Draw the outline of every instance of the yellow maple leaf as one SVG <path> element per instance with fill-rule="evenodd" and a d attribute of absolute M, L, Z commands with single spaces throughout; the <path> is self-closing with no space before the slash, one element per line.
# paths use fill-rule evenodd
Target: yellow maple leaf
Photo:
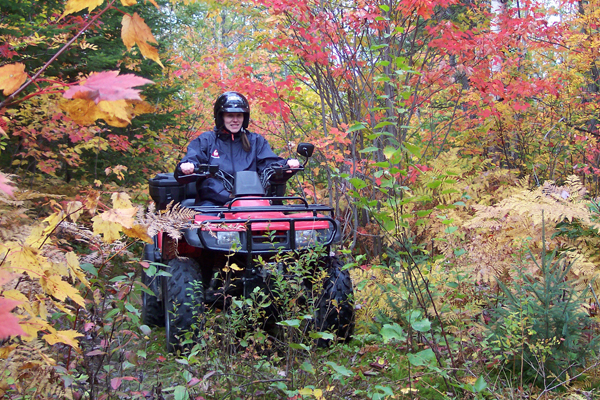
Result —
<path fill-rule="evenodd" d="M 25 72 L 25 65 L 21 63 L 16 63 L 14 64 L 10 64 L 0 67 L 0 87 L 3 91 L 3 95 L 7 96 L 15 92 L 27 79 L 27 75 Z"/>
<path fill-rule="evenodd" d="M 120 239 L 121 235 L 122 225 L 118 223 L 113 222 L 103 219 L 101 215 L 92 218 L 93 224 L 93 233 L 99 235 L 103 235 L 105 242 L 110 243 L 114 242 L 116 240 Z"/>
<path fill-rule="evenodd" d="M 135 223 L 131 229 L 125 228 L 124 227 L 123 232 L 128 236 L 134 238 L 136 238 L 148 243 L 153 243 L 153 239 L 148 235 L 147 230 L 148 227 L 143 225 L 136 224 Z"/>
<path fill-rule="evenodd" d="M 63 219 L 64 217 L 63 211 L 59 211 L 52 214 L 42 221 L 47 223 L 49 225 L 44 229 L 44 234 L 46 235 L 50 234 Z"/>
<path fill-rule="evenodd" d="M 90 284 L 87 279 L 83 270 L 81 269 L 77 255 L 73 251 L 66 254 L 67 265 L 71 275 L 76 277 L 84 284 L 89 288 Z"/>
<path fill-rule="evenodd" d="M 127 193 L 123 192 L 116 192 L 111 195 L 112 204 L 113 203 L 114 208 L 124 209 L 128 209 L 133 207 L 133 206 L 130 200 L 130 196 Z"/>
<path fill-rule="evenodd" d="M 85 307 L 85 303 L 84 300 L 79 293 L 77 289 L 72 286 L 67 282 L 63 281 L 61 277 L 56 275 L 44 275 L 40 280 L 41 285 L 45 292 L 49 294 L 62 301 L 64 301 L 68 297 L 80 306 Z"/>
<path fill-rule="evenodd" d="M 24 272 L 32 278 L 38 278 L 49 268 L 49 264 L 47 263 L 47 259 L 39 254 L 39 250 L 27 245 L 21 245 L 14 242 L 10 242 L 6 244 L 10 250 L 5 260 L 10 263 L 10 267 L 16 272 Z"/>
<path fill-rule="evenodd" d="M 65 330 L 61 331 L 57 331 L 47 334 L 42 337 L 48 344 L 53 345 L 57 343 L 63 343 L 71 346 L 76 349 L 79 349 L 79 345 L 77 339 L 75 338 L 83 336 L 82 334 L 74 330 Z"/>
<path fill-rule="evenodd" d="M 134 115 L 140 115 L 150 113 L 154 113 L 156 110 L 154 106 L 153 106 L 149 103 L 145 101 L 136 100 L 132 100 L 131 102 L 130 100 L 130 106 L 132 107 Z"/>
<path fill-rule="evenodd" d="M 134 221 L 134 217 L 137 213 L 137 207 L 127 209 L 123 208 L 117 208 L 111 209 L 99 215 L 103 220 L 119 224 L 123 227 L 129 229 L 133 228 Z"/>
<path fill-rule="evenodd" d="M 61 17 L 61 18 L 69 14 L 75 13 L 84 9 L 87 8 L 89 13 L 90 12 L 102 4 L 105 0 L 69 0 Z"/>
<path fill-rule="evenodd" d="M 132 16 L 128 14 L 124 15 L 122 22 L 122 29 L 121 36 L 124 44 L 129 52 L 134 45 L 137 45 L 140 51 L 144 57 L 152 59 L 164 68 L 163 64 L 160 61 L 157 48 L 156 48 L 149 43 L 157 44 L 158 43 L 152 34 L 150 29 L 142 18 L 135 12 Z"/>
<path fill-rule="evenodd" d="M 121 2 L 123 5 L 124 6 L 131 6 L 137 4 L 137 0 L 121 0 Z"/>
<path fill-rule="evenodd" d="M 18 301 L 22 303 L 28 303 L 29 299 L 20 291 L 15 289 L 9 289 L 11 290 L 6 290 L 2 292 L 2 296 L 8 299 L 10 299 Z"/>
<path fill-rule="evenodd" d="M 65 212 L 68 215 L 72 222 L 77 222 L 77 221 L 83 212 L 83 204 L 79 201 L 72 201 L 67 204 Z"/>
<path fill-rule="evenodd" d="M 98 119 L 105 119 L 110 117 L 100 109 L 93 100 L 77 98 L 72 100 L 65 100 L 60 102 L 60 108 L 72 119 L 77 123 L 84 126 L 93 124 Z"/>
<path fill-rule="evenodd" d="M 21 337 L 26 341 L 31 341 L 37 338 L 39 331 L 50 331 L 54 329 L 48 322 L 40 318 L 31 318 L 26 320 L 23 320 L 19 323 L 26 335 Z"/>
<path fill-rule="evenodd" d="M 99 102 L 97 105 L 109 118 L 115 118 L 130 123 L 133 116 L 133 112 L 128 111 L 128 101 L 124 99 L 109 101 L 104 100 Z M 106 116 L 104 119 L 106 120 Z"/>

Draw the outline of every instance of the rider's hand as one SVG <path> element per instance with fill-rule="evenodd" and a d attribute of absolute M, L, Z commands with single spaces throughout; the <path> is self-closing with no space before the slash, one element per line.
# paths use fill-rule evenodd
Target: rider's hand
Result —
<path fill-rule="evenodd" d="M 298 160 L 296 159 L 290 159 L 286 161 L 288 162 L 287 163 L 288 167 L 293 168 L 299 168 L 300 164 Z"/>
<path fill-rule="evenodd" d="M 193 173 L 195 168 L 194 164 L 189 162 L 185 162 L 185 163 L 180 164 L 180 168 L 181 172 L 185 175 L 191 174 Z"/>

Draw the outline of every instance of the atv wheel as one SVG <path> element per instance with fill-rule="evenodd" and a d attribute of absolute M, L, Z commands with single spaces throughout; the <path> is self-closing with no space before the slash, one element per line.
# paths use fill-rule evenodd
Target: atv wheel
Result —
<path fill-rule="evenodd" d="M 145 292 L 142 292 L 142 318 L 143 324 L 150 326 L 156 326 L 160 327 L 164 326 L 164 307 L 162 303 L 161 288 L 160 277 L 156 275 L 149 277 L 143 268 L 142 273 L 142 283 L 148 287 L 155 295 L 153 296 Z M 144 248 L 144 260 L 152 262 L 155 262 L 154 249 L 154 245 L 146 244 Z"/>
<path fill-rule="evenodd" d="M 186 349 L 185 336 L 189 334 L 193 337 L 201 328 L 204 309 L 204 290 L 198 264 L 194 260 L 187 258 L 178 258 L 170 261 L 168 271 L 172 276 L 163 278 L 164 319 L 166 331 L 167 350 L 171 352 Z"/>
<path fill-rule="evenodd" d="M 327 271 L 327 277 L 323 283 L 323 289 L 315 303 L 315 327 L 318 332 L 330 331 L 336 334 L 339 339 L 344 340 L 349 340 L 353 334 L 355 321 L 354 320 L 354 300 L 352 284 L 348 270 L 342 270 L 343 264 L 340 260 L 335 257 L 327 257 L 321 260 Z M 318 343 L 319 346 L 327 345 L 328 341 L 320 339 Z"/>

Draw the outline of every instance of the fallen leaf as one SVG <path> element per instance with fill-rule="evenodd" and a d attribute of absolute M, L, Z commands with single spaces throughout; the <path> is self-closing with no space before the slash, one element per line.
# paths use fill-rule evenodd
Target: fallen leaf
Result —
<path fill-rule="evenodd" d="M 25 65 L 21 63 L 17 63 L 13 64 L 10 64 L 0 67 L 0 87 L 3 91 L 4 96 L 7 96 L 15 92 L 25 82 L 27 78 L 27 74 L 25 72 Z"/>
<path fill-rule="evenodd" d="M 128 14 L 124 15 L 122 22 L 122 28 L 121 37 L 128 51 L 136 44 L 144 57 L 152 59 L 164 68 L 163 64 L 160 61 L 157 48 L 149 43 L 158 44 L 158 43 L 152 34 L 150 29 L 142 18 L 136 12 L 132 16 Z"/>

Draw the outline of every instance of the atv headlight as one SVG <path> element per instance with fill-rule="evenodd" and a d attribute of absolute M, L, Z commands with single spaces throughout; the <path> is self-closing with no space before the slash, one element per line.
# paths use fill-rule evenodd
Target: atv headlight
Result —
<path fill-rule="evenodd" d="M 318 230 L 312 229 L 308 230 L 301 230 L 295 232 L 295 239 L 296 247 L 305 247 L 319 243 L 323 243 L 327 241 L 328 231 L 327 229 L 320 229 Z"/>
<path fill-rule="evenodd" d="M 239 232 L 235 231 L 217 231 L 216 233 L 217 245 L 229 245 L 240 244 L 240 237 Z"/>

